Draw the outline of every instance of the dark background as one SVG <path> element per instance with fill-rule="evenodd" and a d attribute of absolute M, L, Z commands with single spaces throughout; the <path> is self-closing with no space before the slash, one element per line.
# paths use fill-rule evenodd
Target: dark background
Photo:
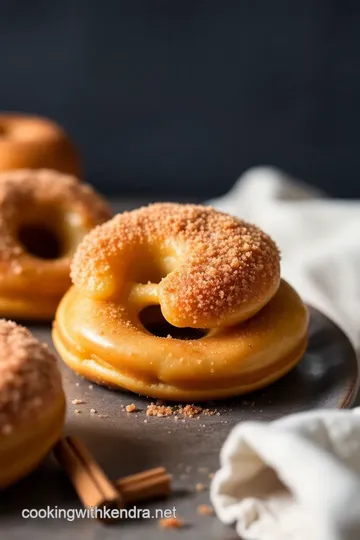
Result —
<path fill-rule="evenodd" d="M 262 164 L 274 165 L 337 196 L 360 196 L 359 170 L 360 110 L 360 2 L 344 0 L 262 0 L 180 0 L 47 0 L 0 0 L 0 109 L 30 112 L 52 117 L 67 129 L 85 157 L 86 178 L 107 193 L 153 195 L 161 194 L 209 197 L 225 192 L 247 167 Z"/>

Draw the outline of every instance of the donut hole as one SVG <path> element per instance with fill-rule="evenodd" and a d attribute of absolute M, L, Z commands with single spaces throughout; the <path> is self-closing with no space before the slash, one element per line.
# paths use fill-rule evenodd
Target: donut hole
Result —
<path fill-rule="evenodd" d="M 41 224 L 32 223 L 30 224 L 25 224 L 20 227 L 17 234 L 19 241 L 28 253 L 38 258 L 50 260 L 60 258 L 63 254 L 63 249 L 62 242 L 58 234 L 49 227 Z"/>
<path fill-rule="evenodd" d="M 139 317 L 140 321 L 146 330 L 155 336 L 160 337 L 169 337 L 182 340 L 195 340 L 200 339 L 207 335 L 208 331 L 203 329 L 189 328 L 179 328 L 170 324 L 163 316 L 159 305 L 154 306 L 149 306 L 145 308 L 140 312 Z"/>

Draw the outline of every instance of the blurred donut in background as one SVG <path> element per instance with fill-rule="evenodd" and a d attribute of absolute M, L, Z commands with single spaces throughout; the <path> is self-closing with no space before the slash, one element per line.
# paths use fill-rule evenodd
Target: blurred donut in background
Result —
<path fill-rule="evenodd" d="M 18 113 L 0 113 L 0 171 L 5 171 L 19 169 L 51 169 L 80 177 L 81 173 L 80 160 L 76 149 L 63 129 L 54 122 L 46 118 Z"/>

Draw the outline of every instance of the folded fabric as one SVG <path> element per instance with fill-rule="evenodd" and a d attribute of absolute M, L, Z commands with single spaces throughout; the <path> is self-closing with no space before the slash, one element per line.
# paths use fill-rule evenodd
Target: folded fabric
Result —
<path fill-rule="evenodd" d="M 245 540 L 360 540 L 360 410 L 350 411 L 315 411 L 290 416 L 272 423 L 250 422 L 239 424 L 230 434 L 221 452 L 221 468 L 214 477 L 211 488 L 211 499 L 218 517 L 225 523 L 235 523 L 238 534 Z M 346 332 L 356 348 L 360 351 L 360 201 L 333 200 L 316 190 L 290 178 L 274 168 L 260 167 L 246 172 L 226 196 L 210 202 L 217 208 L 259 225 L 278 242 L 282 255 L 282 276 L 292 284 L 305 301 L 324 312 Z"/>
<path fill-rule="evenodd" d="M 279 244 L 282 256 L 282 276 L 289 281 L 307 302 L 318 308 L 330 317 L 348 334 L 356 348 L 360 350 L 360 201 L 327 199 L 323 194 L 316 190 L 290 178 L 276 169 L 268 167 L 260 167 L 249 170 L 241 177 L 230 192 L 223 197 L 209 202 L 215 207 L 259 225 Z"/>
<path fill-rule="evenodd" d="M 212 481 L 210 496 L 215 510 L 220 520 L 228 524 L 236 523 L 236 530 L 243 540 L 360 540 L 360 408 L 352 411 L 315 411 L 292 415 L 271 423 L 261 422 L 245 422 L 237 425 L 230 434 L 221 451 L 220 460 L 221 467 Z"/>

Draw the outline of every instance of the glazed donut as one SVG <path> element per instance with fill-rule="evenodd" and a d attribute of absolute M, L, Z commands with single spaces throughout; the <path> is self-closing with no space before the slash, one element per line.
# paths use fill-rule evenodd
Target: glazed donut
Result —
<path fill-rule="evenodd" d="M 69 271 L 71 258 L 77 246 L 87 232 L 110 217 L 110 211 L 106 204 L 89 186 L 82 184 L 74 177 L 47 170 L 22 170 L 0 173 L 0 316 L 9 318 L 34 319 L 52 319 L 58 303 L 70 284 Z"/>
<path fill-rule="evenodd" d="M 53 332 L 53 340 L 60 355 L 71 368 L 87 378 L 109 386 L 125 388 L 148 396 L 171 400 L 193 400 L 216 399 L 244 393 L 266 385 L 288 372 L 300 359 L 306 347 L 308 318 L 307 311 L 296 292 L 285 282 L 280 280 L 279 252 L 273 241 L 258 228 L 208 207 L 172 204 L 157 204 L 119 215 L 90 232 L 79 246 L 73 259 L 71 276 L 74 285 L 66 294 L 58 307 Z M 175 337 L 185 326 L 188 340 Z"/>
<path fill-rule="evenodd" d="M 33 470 L 40 462 L 60 437 L 64 422 L 65 408 L 65 400 L 60 375 L 57 366 L 56 359 L 45 344 L 40 344 L 28 330 L 9 321 L 0 320 L 0 489 L 4 488 L 15 482 Z"/>
<path fill-rule="evenodd" d="M 77 176 L 81 174 L 79 159 L 75 148 L 66 135 L 62 128 L 52 121 L 45 118 L 14 113 L 2 113 L 0 117 L 0 171 L 28 168 L 33 169 L 46 168 Z"/>

